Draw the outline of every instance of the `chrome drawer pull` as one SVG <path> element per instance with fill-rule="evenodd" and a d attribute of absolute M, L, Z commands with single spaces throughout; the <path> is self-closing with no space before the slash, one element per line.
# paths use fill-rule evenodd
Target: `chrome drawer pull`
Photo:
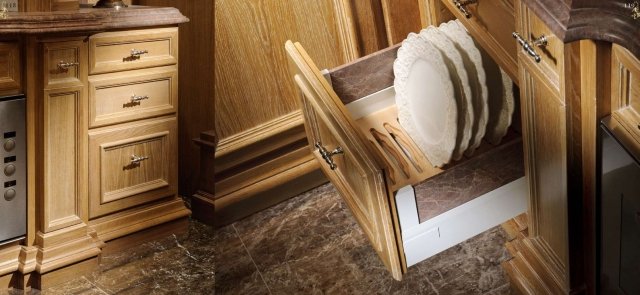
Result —
<path fill-rule="evenodd" d="M 337 166 L 334 162 L 332 157 L 335 155 L 340 154 L 344 154 L 344 150 L 340 147 L 338 146 L 337 148 L 330 152 L 323 146 L 322 146 L 321 142 L 316 142 L 315 147 L 318 148 L 318 151 L 322 157 L 326 162 L 329 166 L 331 170 L 336 170 Z"/>
<path fill-rule="evenodd" d="M 69 62 L 61 61 L 56 65 L 61 69 L 66 70 L 72 67 L 76 67 L 79 66 L 79 62 Z"/>
<path fill-rule="evenodd" d="M 532 46 L 525 40 L 521 37 L 519 33 L 513 31 L 512 35 L 529 55 L 534 58 L 535 62 L 538 63 L 542 60 L 541 59 L 540 55 L 536 53 Z M 539 46 L 545 46 L 547 42 L 545 36 L 542 36 L 534 41 L 534 45 L 536 41 L 537 42 L 541 42 Z M 544 42 L 544 44 L 541 43 Z"/>
<path fill-rule="evenodd" d="M 149 96 L 145 95 L 146 96 L 139 96 L 134 94 L 134 95 L 131 96 L 131 103 L 135 103 L 139 102 L 143 100 L 149 99 Z"/>
<path fill-rule="evenodd" d="M 138 156 L 134 154 L 134 155 L 131 156 L 131 162 L 130 160 L 131 165 L 136 165 L 150 158 L 147 156 Z"/>
<path fill-rule="evenodd" d="M 477 0 L 453 0 L 453 3 L 462 14 L 467 18 L 471 18 L 472 15 L 470 13 L 466 7 L 467 5 L 477 3 Z"/>
<path fill-rule="evenodd" d="M 149 53 L 148 50 L 144 49 L 144 50 L 131 49 L 130 54 L 133 57 L 139 57 L 144 54 L 148 54 Z"/>

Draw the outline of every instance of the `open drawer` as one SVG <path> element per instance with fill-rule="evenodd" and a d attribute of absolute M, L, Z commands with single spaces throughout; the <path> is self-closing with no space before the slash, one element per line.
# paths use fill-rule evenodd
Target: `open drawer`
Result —
<path fill-rule="evenodd" d="M 397 46 L 373 54 L 329 72 L 325 78 L 300 44 L 288 41 L 286 47 L 294 80 L 300 91 L 306 131 L 309 143 L 324 172 L 340 193 L 380 257 L 395 279 L 400 280 L 407 267 L 414 264 L 524 212 L 527 205 L 526 185 L 524 175 L 521 137 L 515 133 L 509 134 L 498 147 L 484 143 L 471 158 L 452 163 L 440 168 L 434 168 L 397 122 L 392 65 L 396 56 Z M 438 186 L 463 189 L 455 193 L 438 191 Z M 487 182 L 478 177 L 492 180 Z"/>

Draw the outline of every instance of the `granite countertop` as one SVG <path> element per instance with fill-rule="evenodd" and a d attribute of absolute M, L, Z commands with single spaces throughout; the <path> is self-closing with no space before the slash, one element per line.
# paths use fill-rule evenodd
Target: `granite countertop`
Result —
<path fill-rule="evenodd" d="M 590 39 L 616 43 L 626 48 L 634 54 L 640 57 L 640 19 L 636 20 L 632 18 L 632 5 L 635 0 L 521 0 L 548 25 L 554 34 L 566 43 L 584 39 Z"/>
<path fill-rule="evenodd" d="M 8 12 L 8 17 L 0 20 L 0 34 L 36 34 L 66 32 L 90 32 L 141 27 L 168 25 L 173 25 L 188 22 L 188 18 L 181 14 L 178 9 L 169 7 L 132 6 L 119 9 L 105 8 L 94 8 L 83 6 L 79 10 L 48 12 Z"/>

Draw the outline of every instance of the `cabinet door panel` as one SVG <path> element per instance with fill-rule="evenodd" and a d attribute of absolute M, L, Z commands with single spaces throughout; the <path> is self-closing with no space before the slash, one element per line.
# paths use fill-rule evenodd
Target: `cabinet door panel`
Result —
<path fill-rule="evenodd" d="M 83 200 L 86 196 L 86 147 L 86 124 L 86 95 L 83 87 L 73 87 L 44 92 L 43 107 L 44 113 L 43 127 L 43 144 L 44 148 L 42 152 L 43 178 L 44 217 L 43 232 L 48 232 L 81 223 L 84 215 L 83 208 Z"/>
<path fill-rule="evenodd" d="M 176 154 L 175 146 L 177 129 L 176 118 L 162 118 L 137 124 L 121 125 L 113 128 L 100 130 L 92 130 L 89 134 L 89 165 L 94 169 L 89 178 L 90 185 L 89 192 L 89 218 L 95 218 L 166 197 L 175 195 L 177 191 Z"/>
<path fill-rule="evenodd" d="M 566 119 L 565 106 L 561 102 L 556 91 L 537 73 L 533 73 L 524 66 L 521 70 L 521 84 L 523 116 L 523 128 L 527 168 L 526 172 L 530 185 L 530 208 L 531 230 L 530 235 L 542 243 L 559 257 L 549 257 L 566 268 L 568 261 L 567 191 L 566 140 Z"/>
<path fill-rule="evenodd" d="M 310 145 L 314 155 L 321 163 L 321 167 L 327 176 L 340 192 L 343 198 L 368 237 L 373 247 L 396 279 L 400 279 L 402 270 L 389 202 L 383 171 L 357 130 L 355 123 L 344 106 L 300 45 L 287 42 L 286 48 L 291 62 L 295 81 L 302 93 L 303 111 L 305 118 L 305 126 Z M 335 166 L 331 167 L 315 146 L 318 142 L 329 151 L 341 147 L 345 153 L 332 156 Z"/>
<path fill-rule="evenodd" d="M 636 141 L 640 142 L 640 60 L 627 50 L 618 45 L 614 44 L 612 52 L 612 116 L 625 127 Z"/>

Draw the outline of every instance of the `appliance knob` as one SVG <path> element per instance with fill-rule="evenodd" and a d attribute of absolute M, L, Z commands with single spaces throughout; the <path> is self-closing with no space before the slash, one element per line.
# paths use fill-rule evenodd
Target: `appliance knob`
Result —
<path fill-rule="evenodd" d="M 16 170 L 16 169 L 15 165 L 11 164 L 8 165 L 4 167 L 4 173 L 6 176 L 10 176 L 14 174 Z"/>
<path fill-rule="evenodd" d="M 12 151 L 15 147 L 16 144 L 14 140 L 13 139 L 9 139 L 5 141 L 4 145 L 4 149 L 8 152 Z"/>
<path fill-rule="evenodd" d="M 16 196 L 16 191 L 13 189 L 9 189 L 4 193 L 4 197 L 6 201 L 12 201 Z"/>

